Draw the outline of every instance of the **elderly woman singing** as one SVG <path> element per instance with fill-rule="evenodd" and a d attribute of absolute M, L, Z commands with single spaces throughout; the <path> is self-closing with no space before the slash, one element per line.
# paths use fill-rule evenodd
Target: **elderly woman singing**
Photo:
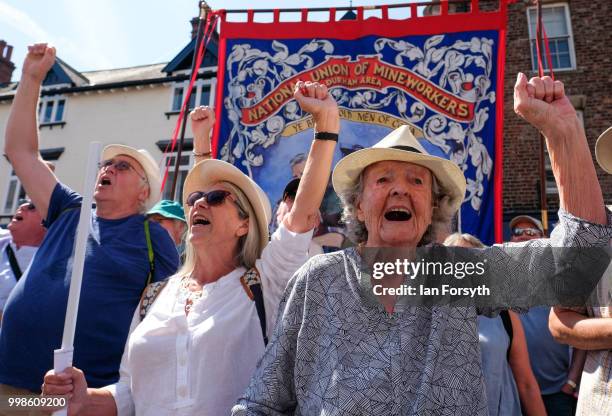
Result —
<path fill-rule="evenodd" d="M 275 332 L 244 396 L 232 410 L 236 415 L 487 415 L 487 407 L 478 344 L 475 307 L 456 308 L 442 305 L 430 307 L 405 307 L 393 296 L 372 294 L 369 274 L 359 273 L 364 251 L 369 247 L 415 247 L 437 242 L 461 204 L 466 186 L 462 171 L 451 162 L 428 154 L 405 126 L 390 134 L 371 148 L 355 152 L 340 161 L 333 171 L 333 186 L 343 199 L 345 220 L 358 247 L 313 258 L 296 273 L 281 304 Z M 515 111 L 545 135 L 561 199 L 560 224 L 549 240 L 526 243 L 535 245 L 574 246 L 582 242 L 600 246 L 607 244 L 610 230 L 601 192 L 583 129 L 563 89 L 563 84 L 548 77 L 528 79 L 520 73 L 515 88 Z M 399 287 L 403 279 L 382 279 L 385 287 Z M 499 247 L 484 249 L 501 251 Z"/>
<path fill-rule="evenodd" d="M 206 415 L 213 416 L 229 414 L 232 406 L 247 386 L 251 375 L 264 351 L 265 341 L 273 328 L 279 302 L 289 279 L 306 261 L 313 228 L 318 220 L 318 210 L 326 187 L 339 128 L 338 107 L 324 85 L 298 82 L 294 96 L 303 109 L 313 114 L 316 132 L 293 208 L 269 241 L 267 229 L 271 214 L 269 201 L 258 185 L 231 164 L 218 160 L 203 160 L 196 164 L 188 175 L 184 185 L 183 200 L 189 227 L 186 243 L 186 260 L 182 269 L 170 279 L 157 296 L 145 295 L 144 301 L 153 305 L 136 311 L 120 369 L 121 376 L 118 383 L 101 389 L 87 389 L 82 371 L 72 368 L 63 373 L 47 372 L 42 390 L 45 395 L 70 394 L 69 414 L 74 415 Z M 210 155 L 209 133 L 213 116 L 211 109 L 198 108 L 191 115 L 195 141 L 195 157 L 204 158 Z M 143 309 L 148 310 L 143 320 Z"/>

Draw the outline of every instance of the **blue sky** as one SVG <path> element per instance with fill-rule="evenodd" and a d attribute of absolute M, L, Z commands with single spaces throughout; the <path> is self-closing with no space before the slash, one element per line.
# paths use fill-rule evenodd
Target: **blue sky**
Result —
<path fill-rule="evenodd" d="M 189 20 L 198 13 L 198 0 L 100 0 L 96 1 L 78 0 L 0 0 L 0 38 L 14 47 L 12 59 L 16 66 L 12 80 L 18 80 L 27 45 L 39 41 L 48 41 L 57 47 L 59 57 L 80 71 L 127 67 L 168 61 L 189 42 L 190 30 Z M 213 9 L 278 8 L 296 7 L 296 3 L 277 0 L 268 0 L 262 2 L 239 0 L 211 0 L 207 2 Z M 298 4 L 304 8 L 349 6 L 349 0 L 303 0 Z M 353 6 L 406 3 L 406 0 L 354 0 Z"/>

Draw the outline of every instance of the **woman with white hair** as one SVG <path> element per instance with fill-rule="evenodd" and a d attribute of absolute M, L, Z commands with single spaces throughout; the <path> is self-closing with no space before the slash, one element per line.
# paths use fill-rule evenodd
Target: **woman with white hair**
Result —
<path fill-rule="evenodd" d="M 280 305 L 280 313 L 274 335 L 245 393 L 233 410 L 233 415 L 451 415 L 487 415 L 487 403 L 482 373 L 476 324 L 477 308 L 443 305 L 409 306 L 388 292 L 373 293 L 374 281 L 388 289 L 399 289 L 406 281 L 405 276 L 386 277 L 376 282 L 373 274 L 362 273 L 366 250 L 401 248 L 408 251 L 437 242 L 463 201 L 466 184 L 462 171 L 453 162 L 429 155 L 404 125 L 372 147 L 354 152 L 338 162 L 332 176 L 334 188 L 343 200 L 345 222 L 357 247 L 313 258 L 296 273 Z M 608 224 L 602 196 L 584 133 L 560 82 L 544 77 L 529 81 L 520 73 L 515 90 L 515 111 L 545 134 L 561 199 L 560 224 L 549 240 L 535 240 L 524 245 L 579 246 L 585 242 L 601 247 L 607 244 L 612 228 L 600 224 Z M 551 258 L 533 256 L 524 260 L 530 267 L 542 266 Z M 498 247 L 484 250 L 500 256 L 504 255 Z M 502 261 L 498 272 L 510 272 Z"/>
<path fill-rule="evenodd" d="M 135 315 L 121 365 L 119 383 L 100 389 L 87 389 L 82 372 L 73 368 L 63 373 L 47 372 L 42 392 L 47 395 L 72 394 L 68 407 L 70 415 L 206 415 L 215 416 L 229 413 L 232 406 L 247 386 L 251 375 L 264 351 L 267 338 L 272 331 L 279 302 L 290 276 L 307 260 L 307 252 L 328 178 L 339 129 L 339 115 L 336 103 L 322 84 L 298 82 L 294 96 L 304 111 L 312 112 L 316 133 L 292 209 L 269 241 L 268 229 L 271 213 L 269 199 L 256 183 L 231 164 L 218 160 L 202 160 L 189 172 L 184 185 L 183 198 L 188 226 L 185 265 L 167 283 L 156 297 L 145 295 L 145 302 L 153 302 L 143 320 L 138 310 Z M 191 115 L 195 141 L 194 154 L 200 158 L 210 156 L 209 132 L 214 116 L 209 108 L 198 108 Z"/>

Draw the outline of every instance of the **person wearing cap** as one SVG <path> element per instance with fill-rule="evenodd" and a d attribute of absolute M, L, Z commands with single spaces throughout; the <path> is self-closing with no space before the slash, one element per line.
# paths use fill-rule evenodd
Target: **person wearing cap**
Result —
<path fill-rule="evenodd" d="M 360 273 L 366 250 L 400 248 L 411 253 L 419 246 L 436 243 L 461 205 L 466 188 L 466 181 L 460 168 L 451 161 L 429 155 L 406 125 L 392 132 L 372 147 L 354 152 L 337 162 L 332 175 L 334 189 L 342 198 L 349 235 L 358 246 L 312 258 L 294 276 L 281 302 L 276 330 L 246 392 L 233 409 L 233 416 L 309 414 L 412 415 L 436 414 L 461 415 L 487 415 L 487 402 L 483 380 L 476 322 L 477 312 L 492 316 L 505 306 L 455 308 L 444 305 L 409 307 L 392 293 L 372 291 L 375 282 L 383 287 L 396 289 L 404 284 L 406 276 L 399 275 L 374 281 L 371 273 Z M 586 140 L 574 110 L 563 91 L 563 84 L 548 77 L 528 79 L 520 73 L 515 88 L 515 112 L 545 134 L 561 199 L 560 222 L 550 238 L 515 244 L 533 247 L 591 245 L 604 246 L 612 234 Z M 538 269 L 552 271 L 557 267 L 553 257 L 538 254 L 488 263 L 492 274 L 506 276 L 520 272 L 524 275 Z M 508 255 L 498 245 L 481 250 L 482 254 L 493 259 Z"/>
<path fill-rule="evenodd" d="M 146 221 L 144 215 L 160 198 L 160 176 L 157 164 L 147 151 L 120 145 L 109 145 L 103 151 L 93 196 L 96 204 L 92 217 L 84 263 L 84 273 L 74 343 L 74 364 L 87 371 L 88 383 L 97 388 L 119 380 L 119 366 L 133 313 L 149 280 L 160 280 L 175 272 L 178 266 L 178 255 L 169 234 L 158 224 Z M 61 346 L 71 272 L 72 257 L 82 197 L 59 181 L 38 155 L 37 103 L 42 81 L 55 61 L 55 49 L 44 44 L 30 46 L 24 62 L 22 75 L 7 124 L 4 151 L 47 228 L 47 235 L 40 246 L 27 274 L 17 283 L 6 304 L 0 336 L 0 395 L 13 395 L 40 392 L 42 377 L 53 364 L 53 351 Z M 150 235 L 151 251 L 147 242 L 147 226 Z"/>
<path fill-rule="evenodd" d="M 542 223 L 537 219 L 527 215 L 521 215 L 515 217 L 510 221 L 509 226 L 511 233 L 511 242 L 521 242 L 544 237 L 544 229 Z"/>
<path fill-rule="evenodd" d="M 0 321 L 2 316 L 4 307 L 10 293 L 18 281 L 26 270 L 44 238 L 46 231 L 42 224 L 42 219 L 34 204 L 24 199 L 20 204 L 9 224 L 6 231 L 0 229 Z"/>
<path fill-rule="evenodd" d="M 609 267 L 593 294 L 590 305 L 582 308 L 571 308 L 555 307 L 551 310 L 548 323 L 551 333 L 557 341 L 586 351 L 586 358 L 580 382 L 577 409 L 576 414 L 583 416 L 612 414 L 612 315 L 610 309 L 612 305 L 612 267 Z M 595 148 L 596 159 L 600 167 L 608 174 L 612 174 L 612 126 L 599 136 Z M 576 388 L 575 380 L 567 380 L 572 382 Z"/>
<path fill-rule="evenodd" d="M 121 415 L 158 416 L 183 415 L 214 416 L 228 414 L 232 406 L 246 387 L 259 359 L 263 355 L 266 341 L 273 331 L 280 299 L 291 276 L 307 259 L 307 252 L 318 217 L 318 210 L 329 174 L 340 124 L 338 106 L 323 84 L 298 82 L 294 95 L 302 109 L 312 113 L 316 132 L 292 209 L 269 240 L 268 224 L 271 219 L 270 202 L 261 188 L 235 166 L 220 160 L 203 160 L 210 156 L 209 133 L 214 117 L 210 108 L 198 107 L 191 114 L 195 156 L 198 162 L 189 173 L 184 183 L 183 200 L 189 227 L 186 242 L 186 258 L 183 267 L 167 283 L 154 299 L 145 298 L 152 305 L 143 319 L 135 314 L 122 363 L 122 376 L 119 382 L 104 389 L 87 389 L 82 373 L 76 369 L 57 375 L 51 371 L 45 376 L 44 394 L 73 394 L 68 410 L 77 415 Z"/>
<path fill-rule="evenodd" d="M 168 232 L 177 247 L 182 246 L 185 232 L 187 227 L 183 207 L 178 201 L 162 200 L 147 212 L 147 216 L 149 219 L 158 223 Z"/>

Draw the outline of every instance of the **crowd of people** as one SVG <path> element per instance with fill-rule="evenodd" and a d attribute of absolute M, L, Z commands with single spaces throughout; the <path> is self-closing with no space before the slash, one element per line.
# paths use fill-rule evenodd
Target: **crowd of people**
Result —
<path fill-rule="evenodd" d="M 62 183 L 39 155 L 36 111 L 42 80 L 55 61 L 55 49 L 43 43 L 30 46 L 6 128 L 4 152 L 28 194 L 5 231 L 0 230 L 0 397 L 38 394 L 67 397 L 69 415 L 574 415 L 612 414 L 612 329 L 608 307 L 612 303 L 609 272 L 597 284 L 596 301 L 583 308 L 554 305 L 532 307 L 528 311 L 512 303 L 486 306 L 408 305 L 392 293 L 406 283 L 406 276 L 391 274 L 380 281 L 384 293 L 372 292 L 373 278 L 362 269 L 369 250 L 401 249 L 410 254 L 423 247 L 443 246 L 472 251 L 493 263 L 494 279 L 504 279 L 520 270 L 537 279 L 566 260 L 555 255 L 552 247 L 608 247 L 612 234 L 612 214 L 606 209 L 585 133 L 560 81 L 519 74 L 514 90 L 514 112 L 545 135 L 560 199 L 559 223 L 548 237 L 540 220 L 521 215 L 510 222 L 511 241 L 488 247 L 471 235 L 451 232 L 465 195 L 467 179 L 454 162 L 429 154 L 406 126 L 396 129 L 373 146 L 348 153 L 331 169 L 340 130 L 339 108 L 325 85 L 298 81 L 293 97 L 313 118 L 315 135 L 308 154 L 300 154 L 298 175 L 288 183 L 274 211 L 266 194 L 255 182 L 232 164 L 211 158 L 210 133 L 215 121 L 212 109 L 200 106 L 190 113 L 196 163 L 185 179 L 181 203 L 160 199 L 160 171 L 149 152 L 114 143 L 103 150 L 96 182 L 74 346 L 73 366 L 59 372 L 53 370 L 53 351 L 61 344 L 75 237 L 82 197 Z M 341 203 L 344 232 L 341 239 L 316 234 L 322 219 L 319 208 L 330 193 L 329 175 Z M 610 129 L 597 140 L 597 159 L 603 169 L 612 174 L 612 133 Z M 563 285 L 579 277 L 560 273 L 553 285 Z M 50 410 L 36 407 L 25 414 L 47 414 Z M 329 252 L 321 247 L 344 246 L 350 240 L 350 247 Z M 524 249 L 519 259 L 504 250 Z M 11 414 L 0 405 L 0 415 Z"/>

